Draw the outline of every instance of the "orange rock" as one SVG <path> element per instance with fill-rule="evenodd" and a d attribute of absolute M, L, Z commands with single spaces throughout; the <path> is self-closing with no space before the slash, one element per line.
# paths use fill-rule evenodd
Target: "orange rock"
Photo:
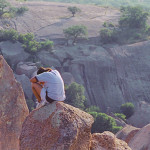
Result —
<path fill-rule="evenodd" d="M 20 138 L 20 150 L 55 150 L 53 149 L 62 150 L 89 150 L 90 144 L 91 132 L 91 128 L 92 124 L 94 121 L 93 117 L 85 112 L 79 109 L 69 105 L 62 102 L 54 102 L 51 104 L 47 104 L 47 105 L 33 111 L 30 114 L 25 120 Z"/>
<path fill-rule="evenodd" d="M 131 149 L 127 144 L 127 143 L 121 140 L 117 139 L 115 135 L 112 133 L 108 131 L 106 131 L 102 133 L 96 133 L 92 134 L 91 146 L 91 150 L 131 150 Z"/>
<path fill-rule="evenodd" d="M 150 150 L 150 124 L 147 125 L 138 131 L 136 134 L 129 143 L 129 145 L 132 149 L 133 150 Z"/>
<path fill-rule="evenodd" d="M 19 148 L 19 137 L 21 132 L 22 124 L 26 117 L 29 113 L 24 96 L 24 94 L 21 86 L 15 79 L 13 73 L 11 69 L 6 62 L 2 56 L 0 54 L 0 150 L 18 150 Z"/>
<path fill-rule="evenodd" d="M 129 142 L 135 135 L 140 129 L 141 128 L 137 128 L 129 125 L 126 125 L 125 127 L 116 134 L 116 137 L 126 142 L 126 143 L 130 143 Z"/>

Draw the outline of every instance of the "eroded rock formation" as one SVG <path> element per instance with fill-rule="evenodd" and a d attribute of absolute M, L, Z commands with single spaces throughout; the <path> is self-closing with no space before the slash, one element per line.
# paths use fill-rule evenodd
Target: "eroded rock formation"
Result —
<path fill-rule="evenodd" d="M 92 116 L 76 108 L 62 102 L 53 102 L 52 104 L 48 104 L 45 106 L 35 110 L 31 112 L 24 122 L 21 135 L 20 138 L 20 150 L 30 149 L 34 150 L 38 149 L 47 150 L 52 150 L 56 149 L 61 150 L 88 150 L 90 145 L 91 130 L 91 126 L 93 122 L 94 121 Z"/>
<path fill-rule="evenodd" d="M 135 135 L 129 142 L 128 144 L 131 148 L 133 150 L 150 150 L 150 124 L 147 125 L 139 130 Z"/>
<path fill-rule="evenodd" d="M 130 143 L 129 142 L 135 135 L 140 129 L 141 128 L 137 128 L 129 125 L 126 125 L 125 127 L 116 134 L 116 137 L 126 142 L 126 143 Z"/>
<path fill-rule="evenodd" d="M 113 133 L 106 131 L 102 133 L 96 133 L 92 134 L 91 146 L 91 150 L 131 150 L 131 149 L 127 144 L 127 143 L 121 140 L 117 139 L 115 135 Z"/>
<path fill-rule="evenodd" d="M 0 150 L 19 150 L 19 137 L 21 132 L 22 124 L 29 112 L 27 107 L 23 92 L 21 85 L 16 81 L 14 77 L 13 72 L 4 59 L 0 54 Z"/>

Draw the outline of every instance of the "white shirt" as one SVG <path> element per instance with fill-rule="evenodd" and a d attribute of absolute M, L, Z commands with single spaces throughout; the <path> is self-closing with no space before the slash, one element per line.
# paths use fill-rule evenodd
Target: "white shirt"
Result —
<path fill-rule="evenodd" d="M 66 96 L 65 95 L 64 87 L 64 83 L 62 78 L 60 74 L 57 70 L 53 70 L 49 72 L 45 72 L 38 75 L 36 75 L 37 80 L 40 82 L 45 82 L 44 87 L 45 88 L 47 92 L 47 96 L 52 99 L 59 101 L 61 101 L 65 100 Z"/>

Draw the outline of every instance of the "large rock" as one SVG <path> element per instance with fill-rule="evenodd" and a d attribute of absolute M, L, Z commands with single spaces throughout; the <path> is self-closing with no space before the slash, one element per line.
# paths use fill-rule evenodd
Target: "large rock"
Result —
<path fill-rule="evenodd" d="M 54 56 L 50 54 L 50 53 L 46 51 L 42 51 L 37 54 L 37 58 L 40 59 L 41 63 L 45 66 L 50 67 L 52 66 L 57 67 L 61 67 L 61 65 L 59 61 L 60 60 L 58 60 L 53 57 Z"/>
<path fill-rule="evenodd" d="M 16 73 L 19 75 L 25 74 L 28 78 L 31 78 L 33 73 L 38 70 L 37 69 L 37 68 L 35 63 L 29 62 L 21 62 L 17 64 Z"/>
<path fill-rule="evenodd" d="M 31 84 L 29 79 L 25 74 L 19 75 L 15 74 L 15 77 L 17 81 L 21 83 L 22 87 L 24 92 L 25 98 L 31 100 L 32 98 L 33 93 L 31 88 Z"/>
<path fill-rule="evenodd" d="M 150 114 L 149 116 L 150 112 L 150 103 L 144 102 L 146 101 L 142 101 L 138 103 L 134 113 L 128 120 L 128 123 L 136 127 L 141 128 L 150 123 Z"/>
<path fill-rule="evenodd" d="M 131 139 L 129 143 L 128 143 L 132 150 L 150 150 L 150 124 L 148 124 L 148 125 L 139 130 L 139 132 Z"/>
<path fill-rule="evenodd" d="M 125 127 L 116 134 L 116 137 L 126 142 L 126 143 L 130 143 L 129 142 L 135 135 L 140 129 L 141 128 L 137 128 L 129 125 L 126 125 Z"/>
<path fill-rule="evenodd" d="M 0 44 L 1 52 L 3 56 L 9 64 L 9 65 L 13 67 L 13 66 L 22 61 L 25 61 L 29 56 L 29 54 L 25 52 L 23 48 L 22 49 L 22 44 L 18 42 L 14 43 L 7 41 L 2 42 Z"/>
<path fill-rule="evenodd" d="M 131 149 L 127 144 L 127 143 L 123 141 L 116 138 L 114 134 L 108 131 L 106 131 L 102 133 L 96 133 L 92 134 L 91 146 L 91 150 L 131 150 Z"/>
<path fill-rule="evenodd" d="M 20 138 L 20 150 L 32 149 L 33 150 L 39 149 L 46 150 L 89 150 L 91 134 L 90 132 L 92 123 L 94 121 L 92 116 L 82 111 L 81 110 L 69 105 L 62 102 L 54 102 L 52 103 L 40 108 L 33 111 L 30 114 L 26 119 L 23 125 L 22 132 Z"/>
<path fill-rule="evenodd" d="M 19 150 L 19 138 L 21 131 L 23 122 L 28 114 L 29 113 L 21 86 L 15 79 L 12 71 L 2 56 L 0 56 L 0 149 L 3 150 Z"/>

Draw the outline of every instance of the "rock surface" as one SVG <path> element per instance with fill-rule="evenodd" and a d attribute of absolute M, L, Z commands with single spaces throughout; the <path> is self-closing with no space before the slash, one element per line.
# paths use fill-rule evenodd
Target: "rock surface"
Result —
<path fill-rule="evenodd" d="M 136 134 L 129 142 L 128 144 L 131 148 L 133 150 L 150 150 L 150 124 L 148 124 L 148 125 L 139 130 L 138 134 L 137 132 Z"/>
<path fill-rule="evenodd" d="M 29 78 L 24 74 L 20 75 L 16 75 L 15 73 L 15 77 L 17 81 L 21 83 L 22 87 L 24 92 L 25 98 L 31 100 L 32 98 L 33 93 L 31 88 L 31 84 Z"/>
<path fill-rule="evenodd" d="M 13 67 L 18 63 L 22 61 L 25 61 L 29 56 L 29 54 L 25 52 L 24 51 L 22 47 L 22 44 L 18 42 L 17 43 L 13 43 L 8 41 L 3 41 L 5 42 L 0 42 L 0 45 L 1 53 L 5 59 L 9 64 L 9 65 Z"/>
<path fill-rule="evenodd" d="M 128 123 L 136 127 L 141 128 L 150 123 L 150 103 L 144 102 L 146 101 L 142 101 L 138 103 L 134 113 L 128 120 Z"/>
<path fill-rule="evenodd" d="M 3 150 L 19 150 L 19 138 L 21 131 L 22 125 L 25 119 L 29 112 L 27 107 L 23 92 L 21 86 L 15 79 L 12 71 L 2 56 L 0 54 L 0 149 Z"/>
<path fill-rule="evenodd" d="M 135 135 L 140 129 L 141 128 L 137 128 L 129 125 L 126 125 L 123 129 L 119 131 L 116 135 L 117 138 L 122 140 L 126 142 L 126 143 L 130 143 L 129 142 Z"/>
<path fill-rule="evenodd" d="M 91 136 L 90 129 L 91 131 L 91 126 L 93 122 L 94 121 L 92 116 L 80 110 L 62 102 L 54 102 L 51 104 L 47 104 L 47 105 L 33 111 L 32 111 L 26 119 L 23 125 L 22 132 L 20 138 L 20 150 L 30 149 L 34 150 L 38 149 L 47 150 L 88 150 L 90 145 L 90 140 Z"/>
<path fill-rule="evenodd" d="M 132 150 L 127 144 L 127 143 L 123 141 L 116 138 L 114 134 L 108 131 L 106 131 L 102 133 L 96 133 L 92 134 L 91 146 L 91 150 Z"/>
<path fill-rule="evenodd" d="M 31 78 L 33 73 L 38 70 L 37 69 L 37 68 L 35 63 L 29 62 L 20 62 L 19 64 L 18 62 L 16 69 L 16 73 L 19 75 L 25 74 L 28 78 Z"/>

